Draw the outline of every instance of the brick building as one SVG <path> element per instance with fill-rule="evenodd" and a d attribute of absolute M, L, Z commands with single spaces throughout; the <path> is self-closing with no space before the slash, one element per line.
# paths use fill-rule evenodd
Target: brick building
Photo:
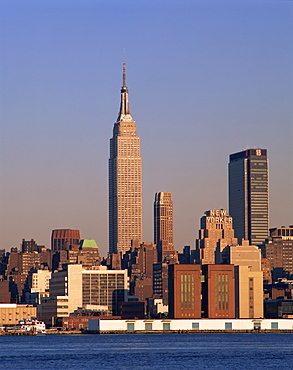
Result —
<path fill-rule="evenodd" d="M 174 264 L 168 266 L 169 270 L 169 294 L 168 298 L 169 304 L 169 318 L 201 318 L 201 272 L 200 265 L 182 264 Z"/>
<path fill-rule="evenodd" d="M 204 277 L 204 281 L 202 284 L 202 301 L 203 317 L 208 318 L 235 318 L 235 286 L 234 265 L 212 265 L 202 265 L 202 273 Z"/>

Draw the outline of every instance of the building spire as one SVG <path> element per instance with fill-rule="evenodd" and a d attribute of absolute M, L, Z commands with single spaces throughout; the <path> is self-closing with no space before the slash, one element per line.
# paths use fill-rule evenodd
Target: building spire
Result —
<path fill-rule="evenodd" d="M 123 61 L 123 86 L 126 87 L 126 52 L 124 48 Z"/>
<path fill-rule="evenodd" d="M 123 67 L 123 87 L 126 87 L 126 63 L 124 60 Z"/>
<path fill-rule="evenodd" d="M 129 107 L 128 93 L 128 89 L 126 85 L 126 58 L 124 53 L 123 72 L 123 85 L 121 89 L 121 99 L 120 110 L 118 116 L 117 121 L 128 120 L 132 120 L 132 118 Z"/>

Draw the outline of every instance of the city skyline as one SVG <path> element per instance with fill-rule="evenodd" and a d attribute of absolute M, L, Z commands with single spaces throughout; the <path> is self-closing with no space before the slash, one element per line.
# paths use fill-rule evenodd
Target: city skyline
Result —
<path fill-rule="evenodd" d="M 228 209 L 228 178 L 227 171 L 229 155 L 250 148 L 267 148 L 269 163 L 270 227 L 287 226 L 292 223 L 293 180 L 292 117 L 293 80 L 292 3 L 236 2 L 160 2 L 136 5 L 132 0 L 121 4 L 111 1 L 107 4 L 99 2 L 85 3 L 77 1 L 69 7 L 64 0 L 58 3 L 3 1 L 1 5 L 2 48 L 1 77 L 1 186 L 0 191 L 1 213 L 1 248 L 19 247 L 23 238 L 49 247 L 52 229 L 79 229 L 82 238 L 95 239 L 103 256 L 108 252 L 108 177 L 107 163 L 113 118 L 118 106 L 123 48 L 127 49 L 128 85 L 131 90 L 131 108 L 139 129 L 143 162 L 143 242 L 153 241 L 153 197 L 156 192 L 171 191 L 174 205 L 174 247 L 180 251 L 185 244 L 194 247 L 202 214 L 209 209 Z"/>

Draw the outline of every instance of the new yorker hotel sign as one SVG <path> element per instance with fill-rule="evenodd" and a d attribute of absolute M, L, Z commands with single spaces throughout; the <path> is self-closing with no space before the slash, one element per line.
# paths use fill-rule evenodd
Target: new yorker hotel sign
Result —
<path fill-rule="evenodd" d="M 231 217 L 228 215 L 226 210 L 222 210 L 222 209 L 220 210 L 210 210 L 206 212 L 205 211 L 206 217 L 206 222 L 213 223 L 219 223 L 228 224 L 232 224 L 232 217 Z"/>

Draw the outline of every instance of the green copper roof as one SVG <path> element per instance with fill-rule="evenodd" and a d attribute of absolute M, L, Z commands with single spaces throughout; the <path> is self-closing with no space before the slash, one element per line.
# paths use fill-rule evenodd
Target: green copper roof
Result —
<path fill-rule="evenodd" d="M 97 244 L 96 244 L 95 240 L 83 239 L 82 241 L 81 239 L 80 246 L 82 248 L 98 248 Z"/>

